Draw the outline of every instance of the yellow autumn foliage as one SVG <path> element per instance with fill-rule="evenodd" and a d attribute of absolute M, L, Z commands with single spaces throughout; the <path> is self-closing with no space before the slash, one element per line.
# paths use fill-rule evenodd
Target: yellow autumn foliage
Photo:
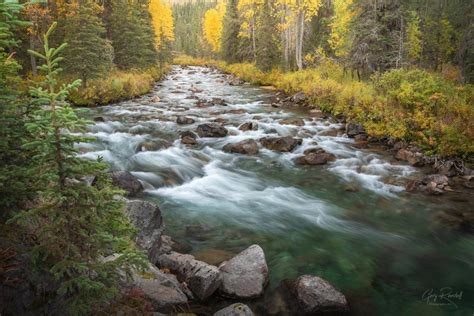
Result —
<path fill-rule="evenodd" d="M 220 51 L 221 45 L 221 41 L 223 26 L 223 21 L 226 10 L 225 2 L 222 0 L 217 4 L 215 8 L 211 8 L 205 12 L 203 22 L 203 35 L 206 42 L 210 45 L 213 52 L 216 53 Z"/>
<path fill-rule="evenodd" d="M 165 4 L 160 0 L 151 0 L 149 4 L 149 11 L 151 15 L 152 19 L 152 23 L 155 34 L 155 43 L 158 50 L 160 50 L 163 46 L 165 41 L 171 42 L 174 41 L 174 23 L 171 6 L 169 2 Z"/>

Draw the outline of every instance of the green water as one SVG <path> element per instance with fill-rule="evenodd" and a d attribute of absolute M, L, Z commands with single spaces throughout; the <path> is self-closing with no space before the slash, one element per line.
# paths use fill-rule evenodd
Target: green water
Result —
<path fill-rule="evenodd" d="M 282 280 L 305 274 L 314 274 L 328 280 L 347 296 L 353 315 L 474 315 L 474 238 L 446 227 L 435 218 L 442 211 L 474 211 L 474 202 L 469 195 L 457 196 L 454 192 L 440 197 L 429 197 L 404 192 L 403 187 L 408 180 L 422 175 L 421 171 L 395 161 L 379 148 L 360 148 L 347 138 L 324 136 L 324 131 L 342 127 L 327 121 L 312 119 L 307 112 L 275 109 L 265 103 L 271 93 L 252 86 L 230 86 L 224 83 L 222 74 L 201 68 L 187 69 L 175 68 L 173 73 L 156 88 L 151 95 L 132 101 L 100 108 L 94 112 L 107 120 L 91 127 L 91 135 L 98 137 L 98 143 L 84 150 L 86 157 L 102 156 L 116 169 L 130 170 L 148 185 L 145 198 L 159 204 L 164 216 L 167 234 L 192 246 L 192 253 L 201 256 L 205 254 L 216 260 L 235 254 L 253 244 L 259 244 L 264 249 L 270 272 L 270 281 L 265 297 L 248 303 L 260 314 L 287 314 L 287 310 L 278 304 L 278 286 Z M 256 157 L 250 157 L 222 152 L 222 146 L 229 142 L 280 134 L 303 138 L 303 144 L 292 153 L 282 154 L 262 149 Z M 201 139 L 198 146 L 189 148 L 179 143 L 179 130 L 194 130 L 199 123 L 209 121 L 217 117 L 226 119 L 230 135 L 223 139 Z M 305 167 L 295 165 L 291 160 L 316 143 L 339 158 L 329 165 Z M 215 97 L 225 98 L 229 105 L 206 108 L 195 108 L 196 99 L 190 99 L 191 94 L 203 99 Z M 139 151 L 141 142 L 159 140 L 172 141 L 172 147 L 149 151 Z M 306 125 L 302 127 L 280 125 L 277 120 L 287 117 L 305 117 Z M 176 126 L 173 117 L 184 114 L 196 118 L 196 123 L 189 126 Z M 250 120 L 259 124 L 257 131 L 240 132 L 237 125 Z M 245 109 L 245 113 L 229 114 L 228 109 Z M 190 93 L 192 87 L 198 87 L 202 92 Z M 449 292 L 457 297 L 434 295 Z M 195 227 L 191 233 L 187 226 Z"/>

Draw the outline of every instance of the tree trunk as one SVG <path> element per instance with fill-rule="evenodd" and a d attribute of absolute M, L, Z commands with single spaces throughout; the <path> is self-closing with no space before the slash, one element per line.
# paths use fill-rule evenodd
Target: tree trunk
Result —
<path fill-rule="evenodd" d="M 30 59 L 32 74 L 33 76 L 37 76 L 37 65 L 36 58 L 34 55 L 30 54 Z M 30 37 L 30 49 L 33 51 L 35 51 L 34 39 L 34 35 L 31 34 Z"/>
<path fill-rule="evenodd" d="M 299 71 L 303 69 L 303 49 L 304 27 L 304 12 L 300 11 L 297 18 L 296 24 L 295 45 L 296 59 L 296 63 Z"/>

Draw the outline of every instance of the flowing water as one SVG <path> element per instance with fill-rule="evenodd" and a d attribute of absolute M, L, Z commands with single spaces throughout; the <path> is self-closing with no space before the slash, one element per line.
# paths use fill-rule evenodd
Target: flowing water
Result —
<path fill-rule="evenodd" d="M 255 308 L 262 314 L 281 313 L 275 290 L 281 280 L 305 274 L 315 274 L 329 280 L 348 297 L 353 315 L 474 315 L 474 240 L 471 236 L 459 234 L 439 226 L 433 218 L 437 212 L 472 208 L 474 202 L 461 198 L 431 197 L 405 193 L 403 188 L 408 179 L 421 176 L 419 170 L 396 161 L 379 148 L 363 148 L 342 135 L 341 124 L 313 117 L 307 112 L 270 107 L 269 100 L 275 92 L 248 85 L 230 86 L 219 71 L 197 67 L 175 68 L 149 95 L 137 99 L 94 109 L 92 114 L 102 116 L 105 120 L 90 127 L 90 134 L 98 140 L 92 144 L 79 144 L 83 156 L 89 158 L 103 157 L 115 170 L 129 170 L 144 183 L 146 190 L 144 198 L 160 204 L 165 220 L 167 234 L 192 245 L 194 254 L 199 258 L 229 257 L 252 244 L 260 244 L 265 251 L 270 271 L 270 284 L 265 298 L 255 302 Z M 223 145 L 246 139 L 277 135 L 303 138 L 303 143 L 291 153 L 281 153 L 263 149 L 255 157 L 222 152 Z M 223 138 L 201 138 L 196 147 L 187 147 L 179 141 L 179 132 L 186 130 L 195 130 L 198 124 L 212 121 L 217 118 L 224 119 L 229 135 Z M 292 161 L 306 149 L 316 146 L 334 154 L 338 159 L 324 166 L 297 166 Z M 223 98 L 228 104 L 208 107 L 197 107 L 198 99 Z M 305 126 L 281 125 L 277 121 L 291 117 L 305 118 Z M 462 292 L 462 297 L 438 297 L 437 301 L 427 293 L 438 294 L 449 286 L 453 294 Z M 196 122 L 190 125 L 175 124 L 177 114 L 192 117 Z M 237 126 L 250 121 L 258 124 L 258 130 L 240 131 Z M 167 142 L 172 145 L 166 148 L 149 148 Z"/>

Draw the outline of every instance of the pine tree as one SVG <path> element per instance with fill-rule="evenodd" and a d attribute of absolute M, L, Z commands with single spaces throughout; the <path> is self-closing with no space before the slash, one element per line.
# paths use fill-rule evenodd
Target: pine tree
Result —
<path fill-rule="evenodd" d="M 113 49 L 111 43 L 105 37 L 106 31 L 101 19 L 98 15 L 102 9 L 96 3 L 90 0 L 85 0 L 79 7 L 77 11 L 69 15 L 65 20 L 65 36 L 64 40 L 68 45 L 64 52 L 65 60 L 65 71 L 69 74 L 77 76 L 81 79 L 84 85 L 86 85 L 87 80 L 99 77 L 105 75 L 113 67 Z"/>
<path fill-rule="evenodd" d="M 226 11 L 224 18 L 222 36 L 222 56 L 225 61 L 229 63 L 235 63 L 240 61 L 239 56 L 239 39 L 240 25 L 237 6 L 237 0 L 229 0 L 227 4 Z"/>
<path fill-rule="evenodd" d="M 269 71 L 278 64 L 279 57 L 277 43 L 277 31 L 276 26 L 277 24 L 273 16 L 274 10 L 270 1 L 271 0 L 265 0 L 263 6 L 258 17 L 257 30 L 257 50 L 256 63 L 259 68 L 265 71 Z"/>
<path fill-rule="evenodd" d="M 155 43 L 155 36 L 151 22 L 151 18 L 148 9 L 148 2 L 139 1 L 113 0 L 111 7 L 111 13 L 108 19 L 108 27 L 115 55 L 114 62 L 119 68 L 126 69 L 142 69 L 150 67 L 156 64 L 157 60 L 157 55 Z"/>
<path fill-rule="evenodd" d="M 19 90 L 20 79 L 18 73 L 21 68 L 13 57 L 14 54 L 9 51 L 9 48 L 16 47 L 18 43 L 14 38 L 14 29 L 25 24 L 17 18 L 22 7 L 14 3 L 0 2 L 0 222 L 2 223 L 18 209 L 20 203 L 25 199 L 33 194 L 34 188 L 28 185 L 28 171 L 26 167 L 26 162 L 29 158 L 27 153 L 21 151 L 21 146 L 23 139 L 27 133 L 25 129 L 23 118 L 26 112 L 25 101 Z"/>
<path fill-rule="evenodd" d="M 410 19 L 408 23 L 407 30 L 407 52 L 409 60 L 414 64 L 415 64 L 420 60 L 421 56 L 422 46 L 420 26 L 420 19 L 416 11 L 410 11 Z"/>
<path fill-rule="evenodd" d="M 34 235 L 34 242 L 29 245 L 30 272 L 51 279 L 49 292 L 43 295 L 50 295 L 50 303 L 63 303 L 69 314 L 87 314 L 99 310 L 118 293 L 117 285 L 120 278 L 119 267 L 139 266 L 142 262 L 143 255 L 138 253 L 132 245 L 131 234 L 133 230 L 124 215 L 122 202 L 113 197 L 120 192 L 111 186 L 103 163 L 79 159 L 73 143 L 89 140 L 76 133 L 85 131 L 87 121 L 79 117 L 77 112 L 66 101 L 69 91 L 80 86 L 80 80 L 58 87 L 57 78 L 61 71 L 58 64 L 61 60 L 60 53 L 65 49 L 66 43 L 57 48 L 49 47 L 49 38 L 56 25 L 54 23 L 44 37 L 44 52 L 29 51 L 45 63 L 38 69 L 46 75 L 44 81 L 30 91 L 35 111 L 26 124 L 27 129 L 33 138 L 22 147 L 35 153 L 31 158 L 37 187 L 41 188 L 33 208 L 20 212 L 10 221 L 18 224 L 28 233 Z M 122 253 L 119 259 L 112 262 L 103 262 L 102 256 L 113 253 Z M 95 177 L 94 185 L 89 184 L 83 179 L 90 176 Z"/>

